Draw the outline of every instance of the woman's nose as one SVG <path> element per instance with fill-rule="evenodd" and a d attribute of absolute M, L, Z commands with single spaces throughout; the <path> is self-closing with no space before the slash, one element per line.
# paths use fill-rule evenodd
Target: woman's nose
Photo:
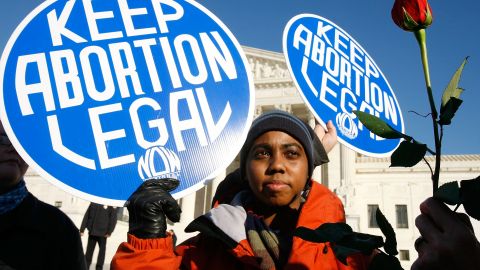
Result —
<path fill-rule="evenodd" d="M 282 155 L 274 154 L 273 154 L 271 158 L 269 166 L 269 170 L 270 174 L 277 173 L 284 173 L 285 171 L 285 161 Z"/>

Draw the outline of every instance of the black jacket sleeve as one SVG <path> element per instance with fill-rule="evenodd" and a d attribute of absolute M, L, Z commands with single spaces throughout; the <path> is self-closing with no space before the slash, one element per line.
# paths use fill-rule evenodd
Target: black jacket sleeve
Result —
<path fill-rule="evenodd" d="M 91 209 L 92 208 L 92 204 L 90 204 L 87 210 L 84 215 L 80 228 L 80 232 L 83 233 L 88 223 L 88 221 Z"/>
<path fill-rule="evenodd" d="M 112 234 L 115 228 L 117 221 L 117 208 L 113 207 L 109 207 L 109 217 L 107 234 L 110 235 Z"/>

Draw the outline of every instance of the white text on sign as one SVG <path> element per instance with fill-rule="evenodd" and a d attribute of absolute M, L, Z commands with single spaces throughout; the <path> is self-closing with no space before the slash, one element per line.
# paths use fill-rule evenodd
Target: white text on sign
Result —
<path fill-rule="evenodd" d="M 17 56 L 15 87 L 21 115 L 25 116 L 46 113 L 53 150 L 66 159 L 86 168 L 96 169 L 96 159 L 102 169 L 116 167 L 135 162 L 136 157 L 131 153 L 124 153 L 113 156 L 109 153 L 109 142 L 134 136 L 138 145 L 144 149 L 165 145 L 172 138 L 178 152 L 186 150 L 183 132 L 192 131 L 196 136 L 197 142 L 201 147 L 215 141 L 230 119 L 232 111 L 228 100 L 222 105 L 223 111 L 216 117 L 212 116 L 207 91 L 216 91 L 201 86 L 208 81 L 219 82 L 226 80 L 235 80 L 237 76 L 236 66 L 226 43 L 217 31 L 172 35 L 168 25 L 184 17 L 183 7 L 172 0 L 150 0 L 151 6 L 131 8 L 126 0 L 118 0 L 119 15 L 107 10 L 95 11 L 94 2 L 89 0 L 79 1 L 67 1 L 63 9 L 50 11 L 47 18 L 54 50 Z M 62 120 L 59 112 L 86 105 L 91 104 L 87 110 L 94 142 L 96 146 L 97 157 L 83 157 L 62 142 Z M 83 36 L 67 27 L 73 9 L 82 5 L 90 36 Z M 104 130 L 106 116 L 129 112 L 125 124 L 131 125 L 132 134 L 127 134 L 127 129 Z M 100 31 L 99 23 L 119 17 L 124 24 L 118 30 Z M 156 24 L 149 27 L 136 27 L 134 17 L 154 16 Z M 156 119 L 141 119 L 138 115 L 142 108 L 158 112 Z M 145 124 L 159 135 L 155 140 L 147 140 L 142 128 Z M 169 93 L 161 102 L 151 95 Z M 189 119 L 181 118 L 178 112 L 188 112 Z M 73 49 L 66 46 L 66 42 L 78 44 Z M 167 115 L 170 120 L 170 129 L 164 119 Z M 169 111 L 161 110 L 167 105 L 162 102 L 168 102 Z M 136 37 L 127 41 L 121 41 L 125 37 Z M 128 101 L 125 107 L 118 99 Z M 147 67 L 140 70 L 139 65 Z"/>
<path fill-rule="evenodd" d="M 293 46 L 297 49 L 303 51 L 302 73 L 306 76 L 309 63 L 326 69 L 320 75 L 322 79 L 320 87 L 310 87 L 314 95 L 324 104 L 334 112 L 340 110 L 354 118 L 353 109 L 367 112 L 378 117 L 382 115 L 396 126 L 398 118 L 394 97 L 386 91 L 382 90 L 380 86 L 374 81 L 382 76 L 374 63 L 353 40 L 337 29 L 319 22 L 316 34 L 300 23 L 294 33 Z M 359 129 L 363 130 L 363 125 L 359 122 Z M 340 91 L 333 90 L 341 87 Z M 338 109 L 335 104 L 340 104 Z M 369 135 L 373 138 L 373 132 Z M 376 139 L 382 139 L 376 135 Z M 360 105 L 357 99 L 361 100 Z M 336 102 L 339 98 L 340 102 Z"/>

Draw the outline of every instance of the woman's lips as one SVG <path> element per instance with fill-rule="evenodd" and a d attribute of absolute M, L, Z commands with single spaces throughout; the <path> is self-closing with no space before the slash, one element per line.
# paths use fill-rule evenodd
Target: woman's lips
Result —
<path fill-rule="evenodd" d="M 279 191 L 283 189 L 288 187 L 288 185 L 280 181 L 274 181 L 270 182 L 267 182 L 264 186 L 268 189 L 272 191 Z"/>

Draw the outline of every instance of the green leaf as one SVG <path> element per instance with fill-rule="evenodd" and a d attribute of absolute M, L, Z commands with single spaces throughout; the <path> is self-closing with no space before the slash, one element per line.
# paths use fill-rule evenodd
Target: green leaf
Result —
<path fill-rule="evenodd" d="M 394 256 L 398 254 L 396 236 L 395 232 L 393 228 L 381 211 L 378 207 L 376 213 L 376 217 L 377 223 L 380 229 L 384 235 L 385 237 L 385 242 L 384 249 L 386 253 L 390 255 L 394 255 Z"/>
<path fill-rule="evenodd" d="M 462 103 L 463 101 L 457 98 L 453 97 L 451 97 L 449 101 L 445 104 L 447 105 L 441 107 L 439 124 L 442 125 L 449 125 L 451 124 L 451 120 Z"/>
<path fill-rule="evenodd" d="M 350 255 L 355 253 L 372 254 L 373 250 L 382 247 L 384 244 L 382 237 L 373 235 L 366 234 L 362 233 L 353 232 L 350 234 L 345 236 L 344 238 L 337 242 L 333 242 L 333 251 L 336 257 L 346 265 L 347 265 L 346 258 Z"/>
<path fill-rule="evenodd" d="M 469 57 L 466 57 L 460 66 L 456 71 L 450 81 L 443 93 L 442 97 L 441 108 L 440 112 L 441 111 L 445 109 L 442 109 L 446 106 L 451 97 L 453 97 L 459 99 L 461 94 L 463 91 L 463 89 L 458 87 L 459 82 L 465 65 L 466 65 L 468 58 Z"/>
<path fill-rule="evenodd" d="M 460 182 L 461 187 L 460 190 L 460 196 L 465 210 L 468 215 L 480 221 L 480 176 L 475 179 L 469 180 L 464 180 Z"/>
<path fill-rule="evenodd" d="M 379 253 L 373 258 L 368 269 L 369 270 L 403 270 L 399 261 L 395 256 L 391 256 L 384 253 Z"/>
<path fill-rule="evenodd" d="M 379 236 L 356 232 L 352 232 L 352 234 L 348 235 L 338 242 L 338 244 L 351 248 L 353 248 L 361 251 L 364 253 L 370 253 L 373 249 L 378 248 L 384 245 L 383 237 Z"/>
<path fill-rule="evenodd" d="M 390 139 L 395 139 L 404 138 L 407 140 L 411 140 L 411 137 L 400 132 L 396 130 L 389 125 L 381 119 L 375 116 L 368 113 L 357 110 L 353 112 L 358 118 L 360 122 L 372 132 L 377 135 L 383 138 Z"/>
<path fill-rule="evenodd" d="M 317 243 L 334 242 L 338 242 L 342 240 L 346 236 L 352 234 L 353 231 L 349 225 L 345 223 L 326 223 L 321 225 L 321 226 L 314 230 L 309 229 L 304 227 L 300 227 L 295 230 L 294 235 L 308 241 Z"/>
<path fill-rule="evenodd" d="M 439 200 L 447 204 L 452 205 L 457 205 L 461 203 L 460 193 L 460 189 L 457 181 L 452 182 L 446 183 L 440 186 L 434 194 L 434 197 Z"/>
<path fill-rule="evenodd" d="M 414 142 L 403 141 L 400 145 L 394 152 L 391 157 L 391 163 L 390 167 L 411 167 L 415 165 L 422 160 L 425 155 L 427 150 L 427 146 L 425 144 L 421 144 Z"/>
<path fill-rule="evenodd" d="M 347 266 L 346 258 L 350 255 L 356 253 L 371 254 L 373 250 L 383 246 L 384 244 L 382 237 L 368 234 L 354 232 L 348 224 L 344 223 L 325 223 L 314 230 L 304 227 L 300 227 L 295 230 L 294 235 L 310 242 L 321 243 L 330 242 L 336 257 Z"/>

